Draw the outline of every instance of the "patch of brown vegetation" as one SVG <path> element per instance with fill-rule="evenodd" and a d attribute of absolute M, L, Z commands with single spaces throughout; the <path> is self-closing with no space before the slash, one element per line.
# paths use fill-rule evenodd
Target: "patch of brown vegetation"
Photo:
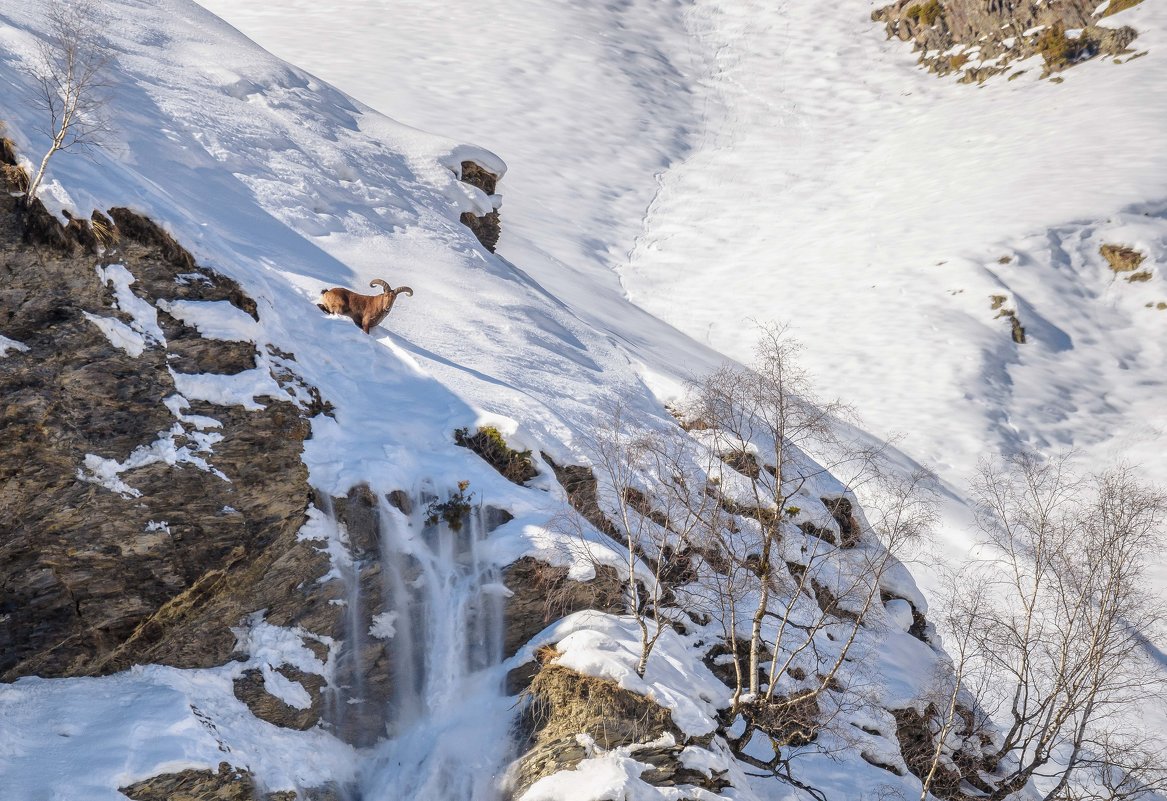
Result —
<path fill-rule="evenodd" d="M 740 705 L 739 709 L 748 724 L 743 740 L 755 729 L 764 732 L 775 745 L 775 752 L 786 747 L 807 745 L 815 740 L 820 729 L 823 714 L 818 699 L 818 693 L 812 689 L 785 696 L 775 696 L 770 702 L 762 698 Z"/>
<path fill-rule="evenodd" d="M 1111 270 L 1116 273 L 1129 272 L 1137 270 L 1146 257 L 1140 252 L 1128 246 L 1113 244 L 1103 244 L 1099 251 L 1109 264 Z"/>
<path fill-rule="evenodd" d="M 734 470 L 756 481 L 761 475 L 761 468 L 755 454 L 742 450 L 719 454 L 722 461 Z"/>
<path fill-rule="evenodd" d="M 528 691 L 530 705 L 528 713 L 542 740 L 575 740 L 576 735 L 582 733 L 591 736 L 601 748 L 607 749 L 655 739 L 666 733 L 673 733 L 679 741 L 684 736 L 674 727 L 669 711 L 649 699 L 622 688 L 612 680 L 582 674 L 549 660 L 534 678 Z"/>
<path fill-rule="evenodd" d="M 1140 4 L 1143 0 L 1111 0 L 1105 11 L 1100 15 L 1104 18 L 1136 6 Z"/>
<path fill-rule="evenodd" d="M 1068 37 L 1064 24 L 1059 21 L 1054 23 L 1040 33 L 1036 45 L 1037 51 L 1044 59 L 1047 71 L 1052 72 L 1060 71 L 1078 61 L 1087 59 L 1095 54 L 1096 43 L 1089 37 L 1083 34 L 1075 38 Z"/>
<path fill-rule="evenodd" d="M 521 486 L 538 475 L 532 459 L 530 450 L 518 451 L 510 448 L 497 428 L 485 425 L 471 435 L 467 428 L 459 428 L 454 433 L 455 444 L 467 448 L 480 456 L 505 478 Z"/>
<path fill-rule="evenodd" d="M 216 771 L 191 769 L 177 773 L 160 775 L 120 788 L 121 793 L 134 801 L 276 801 L 272 796 L 261 796 L 250 773 L 236 768 L 225 762 L 221 762 Z"/>
<path fill-rule="evenodd" d="M 904 761 L 911 773 L 919 778 L 926 776 L 930 770 L 936 744 L 932 729 L 933 722 L 939 714 L 934 705 L 929 704 L 922 713 L 913 708 L 897 709 L 890 710 L 896 721 L 896 735 Z M 981 763 L 980 754 L 962 749 L 950 755 L 956 770 L 941 764 L 933 776 L 930 792 L 938 798 L 955 801 L 967 798 L 961 791 L 962 784 L 966 782 L 982 792 L 989 793 L 993 791 L 980 777 L 980 771 L 990 771 L 993 766 Z M 960 718 L 956 732 L 967 739 L 972 739 L 975 726 L 975 715 L 965 707 L 957 707 L 957 714 Z"/>
<path fill-rule="evenodd" d="M 905 16 L 917 24 L 925 26 L 931 26 L 939 19 L 942 13 L 942 8 L 937 0 L 926 0 L 926 2 L 919 3 L 911 5 L 906 9 Z"/>
<path fill-rule="evenodd" d="M 1015 310 L 1003 307 L 1007 300 L 1006 296 L 1002 295 L 990 295 L 990 301 L 991 309 L 998 311 L 996 319 L 1005 318 L 1010 322 L 1011 328 L 1011 337 L 1014 342 L 1018 344 L 1022 344 L 1026 342 L 1025 330 L 1020 321 Z"/>
<path fill-rule="evenodd" d="M 519 797 L 540 778 L 574 767 L 586 757 L 586 751 L 576 737 L 580 734 L 589 735 L 604 749 L 651 741 L 666 733 L 672 733 L 679 743 L 683 738 L 672 722 L 669 712 L 654 702 L 620 687 L 614 681 L 584 675 L 548 660 L 538 671 L 525 694 L 526 704 L 520 723 L 525 748 L 514 777 L 513 797 Z M 544 652 L 544 656 L 553 656 L 554 652 Z"/>

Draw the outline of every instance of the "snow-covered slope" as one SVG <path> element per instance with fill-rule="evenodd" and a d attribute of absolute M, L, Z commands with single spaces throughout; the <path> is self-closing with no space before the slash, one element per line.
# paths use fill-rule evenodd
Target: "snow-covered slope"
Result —
<path fill-rule="evenodd" d="M 497 155 L 400 125 L 266 52 L 191 2 L 104 3 L 117 55 L 112 111 L 116 135 L 92 159 L 58 158 L 48 190 L 55 205 L 80 211 L 128 204 L 161 222 L 205 264 L 238 280 L 261 305 L 255 341 L 295 353 L 302 376 L 336 405 L 336 421 L 318 416 L 305 455 L 313 485 L 335 495 L 362 481 L 384 492 L 427 479 L 442 488 L 468 478 L 478 494 L 518 514 L 492 545 L 499 563 L 548 547 L 544 522 L 561 509 L 561 497 L 507 483 L 450 440 L 454 427 L 496 424 L 512 443 L 576 462 L 578 441 L 614 396 L 624 399 L 640 421 L 666 420 L 662 404 L 689 377 L 749 351 L 752 319 L 788 318 L 808 345 L 812 370 L 827 388 L 854 402 L 876 432 L 907 431 L 906 458 L 933 463 L 955 488 L 986 443 L 1083 444 L 1105 449 L 1138 438 L 1154 475 L 1166 470 L 1141 425 L 1156 419 L 1162 319 L 1142 305 L 1162 282 L 1109 284 L 1095 244 L 1113 237 L 1162 259 L 1159 217 L 1113 216 L 1126 204 L 1153 199 L 1162 155 L 1141 146 L 1123 157 L 1085 106 L 1130 91 L 1125 120 L 1143 143 L 1161 127 L 1162 102 L 1135 102 L 1160 90 L 1158 60 L 1077 68 L 1060 87 L 1023 80 L 974 90 L 920 75 L 857 6 L 630 2 L 613 9 L 569 3 L 444 3 L 442 18 L 418 4 L 204 3 L 280 54 L 397 119 L 490 147 L 507 158 L 501 258 L 487 253 L 457 220 L 462 211 L 488 211 L 489 199 L 454 177 L 464 157 L 502 173 Z M 359 773 L 361 756 L 315 732 L 267 740 L 269 727 L 240 722 L 227 679 L 245 663 L 202 674 L 148 668 L 107 680 L 23 681 L 1 692 L 0 742 L 24 742 L 4 753 L 1 799 L 65 790 L 86 775 L 90 798 L 116 798 L 115 786 L 159 771 L 215 765 L 223 752 L 191 706 L 233 732 L 225 743 L 272 790 Z M 40 152 L 28 81 L 19 68 L 41 26 L 38 3 L 0 15 L 5 118 L 25 155 Z M 378 277 L 414 288 L 372 338 L 313 305 L 322 286 L 362 287 Z M 885 704 L 906 702 L 923 681 L 935 653 L 898 630 L 881 669 Z M 1065 168 L 1029 193 L 1014 191 L 1020 155 L 1039 161 L 1055 135 L 1089 167 Z M 851 753 L 840 766 L 818 764 L 819 783 L 838 797 L 894 779 Z M 1032 341 L 1015 351 L 987 296 L 1001 292 L 1014 302 Z M 1116 387 L 1100 422 L 1089 416 L 1104 378 Z M 68 710 L 91 692 L 109 703 L 75 719 Z M 468 721 L 500 721 L 497 699 L 487 698 Z M 995 131 L 993 161 L 964 157 Z M 1153 44 L 1162 11 L 1145 12 L 1146 42 Z M 1098 173 L 1098 191 L 1077 189 Z M 433 737 L 470 736 L 457 728 Z"/>
<path fill-rule="evenodd" d="M 236 279 L 257 302 L 260 323 L 241 333 L 264 353 L 268 344 L 295 355 L 295 369 L 335 407 L 335 418 L 316 416 L 304 456 L 315 489 L 339 495 L 361 482 L 379 491 L 451 488 L 468 479 L 477 498 L 507 509 L 518 518 L 490 541 L 491 558 L 501 566 L 528 552 L 564 560 L 542 525 L 563 509 L 563 495 L 513 486 L 452 439 L 454 429 L 486 422 L 499 428 L 513 445 L 547 451 L 565 463 L 578 462 L 576 438 L 617 397 L 641 420 L 670 419 L 640 378 L 635 362 L 649 362 L 677 380 L 689 369 L 715 366 L 721 358 L 641 311 L 635 341 L 617 344 L 618 333 L 592 327 L 573 311 L 592 304 L 583 291 L 563 300 L 533 281 L 523 270 L 487 252 L 458 220 L 460 212 L 486 213 L 492 204 L 482 192 L 456 179 L 464 158 L 502 175 L 506 166 L 492 153 L 397 124 L 267 53 L 194 3 L 175 0 L 157 3 L 111 2 L 98 5 L 114 51 L 108 111 L 113 132 L 89 159 L 66 154 L 55 159 L 43 196 L 51 207 L 82 214 L 126 204 L 158 221 L 204 265 Z M 161 772 L 216 766 L 221 758 L 250 768 L 266 790 L 351 780 L 359 769 L 351 749 L 319 732 L 280 732 L 252 718 L 231 694 L 231 682 L 250 662 L 210 671 L 137 670 L 110 680 L 25 680 L 0 689 L 1 799 L 19 801 L 37 797 L 117 798 L 116 788 Z M 44 3 L 5 8 L 0 24 L 6 131 L 26 159 L 44 150 L 32 80 L 25 71 L 44 28 Z M 400 299 L 387 324 L 368 337 L 344 318 L 323 316 L 315 306 L 321 288 L 337 285 L 362 288 L 374 277 L 413 287 L 414 296 Z M 232 382 L 192 381 L 178 388 L 190 398 L 254 405 L 254 396 L 278 391 L 261 368 Z M 240 633 L 260 664 L 297 663 L 296 649 L 260 628 Z M 482 720 L 504 727 L 494 741 L 504 746 L 508 706 L 491 695 L 454 742 L 483 735 Z M 220 321 L 193 311 L 187 321 L 212 331 Z M 337 537 L 315 518 L 304 536 Z M 454 736 L 440 728 L 431 737 Z"/>
<path fill-rule="evenodd" d="M 1038 80 L 1039 64 L 1019 64 L 1022 76 L 970 87 L 917 69 L 913 53 L 869 20 L 876 0 L 830 5 L 784 2 L 628 3 L 602 13 L 572 4 L 448 4 L 440 21 L 413 4 L 363 1 L 341 11 L 298 0 L 260 4 L 208 0 L 205 4 L 268 46 L 389 114 L 421 126 L 466 136 L 507 153 L 508 164 L 507 232 L 499 248 L 548 286 L 563 287 L 581 272 L 598 294 L 612 287 L 612 270 L 633 302 L 725 354 L 747 359 L 755 338 L 750 320 L 786 320 L 807 346 L 808 363 L 822 388 L 855 404 L 872 432 L 903 435 L 901 449 L 939 472 L 958 494 L 980 455 L 1027 445 L 1048 452 L 1076 447 L 1091 465 L 1129 459 L 1158 481 L 1167 480 L 1161 399 L 1167 358 L 1162 346 L 1167 296 L 1162 182 L 1167 156 L 1153 144 L 1167 131 L 1164 62 L 1155 55 L 1167 30 L 1167 11 L 1148 2 L 1104 21 L 1137 28 L 1136 50 L 1151 54 L 1120 65 L 1099 59 L 1065 72 L 1063 84 Z M 1145 253 L 1151 280 L 1132 284 L 1111 272 L 1098 250 L 1102 243 L 1126 244 Z M 1017 347 L 989 297 L 1000 294 L 1026 327 L 1027 343 Z M 476 53 L 469 73 L 444 68 L 467 49 Z M 964 520 L 954 509 L 949 533 L 958 552 Z M 533 258 L 532 245 L 567 262 L 566 268 Z"/>

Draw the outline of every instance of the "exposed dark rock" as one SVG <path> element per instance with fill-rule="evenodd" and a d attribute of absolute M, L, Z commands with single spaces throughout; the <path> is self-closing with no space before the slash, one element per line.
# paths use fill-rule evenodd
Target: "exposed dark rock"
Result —
<path fill-rule="evenodd" d="M 898 776 L 904 776 L 904 771 L 897 766 L 892 764 L 883 762 L 877 755 L 874 755 L 865 750 L 860 750 L 860 756 L 864 761 L 876 767 L 892 773 Z"/>
<path fill-rule="evenodd" d="M 514 593 L 506 602 L 505 617 L 504 656 L 509 657 L 552 622 L 576 611 L 591 609 L 607 612 L 621 612 L 624 607 L 624 586 L 615 570 L 607 565 L 597 566 L 596 575 L 591 581 L 581 582 L 568 578 L 568 569 L 547 564 L 531 557 L 523 557 L 503 570 L 503 582 Z"/>
<path fill-rule="evenodd" d="M 508 671 L 505 681 L 505 693 L 509 696 L 516 696 L 525 691 L 539 670 L 539 666 L 536 662 L 528 661 Z"/>
<path fill-rule="evenodd" d="M 844 497 L 832 498 L 824 497 L 820 499 L 839 527 L 840 533 L 840 548 L 851 548 L 858 544 L 861 532 L 860 526 L 854 515 L 851 501 Z"/>
<path fill-rule="evenodd" d="M 346 497 L 332 499 L 337 520 L 344 524 L 349 536 L 349 546 L 354 559 L 362 560 L 379 555 L 379 521 L 378 502 L 376 496 L 368 486 L 363 484 L 352 488 Z"/>
<path fill-rule="evenodd" d="M 732 688 L 737 685 L 736 669 L 732 660 L 723 657 L 732 657 L 732 651 L 728 642 L 717 642 L 705 655 L 703 660 L 706 665 L 723 683 Z M 738 662 L 743 672 L 742 685 L 749 686 L 748 667 L 749 640 L 738 638 L 737 643 Z M 758 686 L 764 686 L 767 680 L 766 674 L 761 665 L 771 659 L 771 652 L 766 648 L 764 643 L 760 643 L 760 653 L 758 675 Z"/>
<path fill-rule="evenodd" d="M 162 259 L 184 272 L 193 272 L 196 268 L 195 262 L 191 254 L 179 245 L 174 238 L 153 221 L 124 207 L 116 207 L 109 210 L 109 214 L 116 226 L 120 240 L 131 239 L 144 246 L 157 250 Z"/>
<path fill-rule="evenodd" d="M 266 398 L 260 411 L 193 401 L 186 413 L 216 418 L 222 440 L 197 454 L 230 480 L 187 463 L 156 462 L 122 472 L 119 478 L 140 497 L 97 484 L 86 456 L 120 462 L 163 437 L 173 437 L 175 447 L 197 447 L 195 427 L 180 423 L 162 401 L 176 393 L 170 367 L 226 372 L 257 363 L 251 344 L 211 342 L 164 313 L 159 315 L 168 345 L 153 344 L 136 358 L 114 346 L 82 312 L 129 322 L 93 268 L 103 262 L 123 263 L 136 279 L 131 289 L 143 300 L 228 300 L 254 314 L 255 306 L 233 281 L 197 266 L 191 256 L 157 226 L 123 209 L 113 213 L 119 228 L 97 213 L 90 225 L 51 223 L 73 244 L 61 249 L 27 245 L 17 198 L 0 196 L 0 331 L 30 348 L 0 361 L 0 520 L 0 679 L 26 675 L 63 676 L 107 673 L 147 661 L 192 668 L 221 664 L 231 658 L 236 639 L 230 629 L 254 611 L 267 608 L 269 621 L 333 636 L 338 618 L 333 586 L 314 581 L 329 569 L 327 557 L 297 537 L 308 503 L 307 471 L 299 457 L 309 430 L 305 411 L 284 400 Z M 98 256 L 76 239 L 83 230 L 117 249 Z"/>
<path fill-rule="evenodd" d="M 494 253 L 501 234 L 500 212 L 496 210 L 482 216 L 477 216 L 469 212 L 463 212 L 460 216 L 460 222 L 467 226 L 484 247 Z"/>
<path fill-rule="evenodd" d="M 1103 0 L 1050 0 L 1041 4 L 1019 0 L 898 0 L 873 12 L 872 20 L 884 22 L 888 37 L 912 42 L 924 67 L 940 75 L 958 74 L 962 82 L 982 82 L 991 76 L 1011 71 L 1013 63 L 1037 54 L 1043 58 L 1045 77 L 1100 55 L 1118 56 L 1132 52 L 1128 47 L 1138 35 L 1134 29 L 1124 26 L 1112 28 L 1098 25 L 1094 12 Z M 1082 30 L 1079 36 L 1069 36 L 1069 30 Z"/>
<path fill-rule="evenodd" d="M 384 710 L 392 695 L 396 680 L 391 651 L 379 640 L 367 634 L 376 616 L 386 611 L 384 588 L 388 579 L 382 565 L 379 501 L 368 485 L 357 485 L 343 498 L 318 498 L 315 505 L 322 508 L 331 508 L 347 533 L 354 574 L 348 580 L 356 582 L 360 591 L 355 593 L 356 606 L 350 609 L 346 606 L 354 601 L 354 595 L 347 596 L 344 608 L 355 630 L 366 633 L 361 637 L 352 637 L 350 632 L 337 631 L 336 636 L 344 642 L 336 667 L 336 684 L 341 693 L 338 703 L 324 715 L 327 724 L 337 736 L 357 746 L 369 746 L 385 735 Z M 401 554 L 399 567 L 403 581 L 408 584 L 419 576 L 419 567 L 412 558 Z M 405 494 L 395 495 L 391 493 L 389 499 L 394 497 L 407 506 L 413 502 Z M 361 694 L 357 696 L 355 688 L 360 688 Z"/>
<path fill-rule="evenodd" d="M 693 786 L 712 793 L 719 793 L 731 785 L 725 778 L 727 771 L 715 772 L 710 777 L 699 771 L 683 766 L 680 756 L 685 746 L 679 745 L 666 746 L 655 745 L 635 749 L 633 756 L 637 761 L 651 765 L 651 769 L 644 771 L 639 778 L 653 786 L 664 787 Z"/>
<path fill-rule="evenodd" d="M 275 669 L 284 677 L 301 685 L 311 697 L 311 705 L 304 710 L 290 705 L 267 692 L 261 671 L 253 669 L 244 672 L 234 683 L 234 695 L 249 707 L 254 715 L 275 725 L 293 729 L 304 730 L 311 728 L 321 719 L 325 682 L 322 676 L 307 673 L 286 665 Z"/>
<path fill-rule="evenodd" d="M 860 619 L 858 614 L 839 605 L 838 599 L 829 587 L 812 577 L 810 581 L 814 596 L 819 607 L 824 613 L 843 619 L 854 621 Z"/>
<path fill-rule="evenodd" d="M 407 516 L 412 514 L 413 510 L 413 501 L 410 495 L 406 492 L 402 490 L 394 490 L 388 494 L 387 499 L 391 506 L 397 509 Z"/>
<path fill-rule="evenodd" d="M 620 532 L 599 507 L 596 478 L 590 467 L 571 465 L 560 466 L 545 452 L 541 452 L 543 459 L 552 469 L 558 481 L 567 495 L 568 502 L 575 510 L 598 530 L 617 539 L 621 539 Z"/>
<path fill-rule="evenodd" d="M 494 195 L 499 177 L 472 161 L 462 161 L 461 166 L 461 180 L 478 188 L 488 195 Z"/>
<path fill-rule="evenodd" d="M 487 533 L 491 532 L 514 519 L 514 515 L 506 509 L 489 505 L 482 509 L 483 524 Z"/>
<path fill-rule="evenodd" d="M 487 249 L 494 253 L 501 231 L 500 216 L 497 209 L 481 217 L 467 211 L 460 215 L 460 221 L 469 228 Z M 494 195 L 499 177 L 472 161 L 462 161 L 461 166 L 461 180 L 478 188 L 488 195 Z"/>
<path fill-rule="evenodd" d="M 664 513 L 654 508 L 649 497 L 639 490 L 631 486 L 627 486 L 622 489 L 623 502 L 630 508 L 662 528 L 667 529 L 671 528 L 670 522 Z"/>
<path fill-rule="evenodd" d="M 909 634 L 923 642 L 928 643 L 927 632 L 928 625 L 925 615 L 918 610 L 916 606 L 912 602 L 897 595 L 881 590 L 881 602 L 886 603 L 891 600 L 901 600 L 909 604 L 913 618 L 913 622 L 908 630 Z"/>
<path fill-rule="evenodd" d="M 835 534 L 828 528 L 817 526 L 809 520 L 798 525 L 805 535 L 813 536 L 823 540 L 831 544 L 836 544 L 836 539 Z"/>

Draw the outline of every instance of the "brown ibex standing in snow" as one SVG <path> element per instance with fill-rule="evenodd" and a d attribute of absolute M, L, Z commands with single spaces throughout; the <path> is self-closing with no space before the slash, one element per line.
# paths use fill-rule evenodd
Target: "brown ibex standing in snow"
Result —
<path fill-rule="evenodd" d="M 318 305 L 321 310 L 330 314 L 341 314 L 349 317 L 367 334 L 388 315 L 398 295 L 403 293 L 412 296 L 414 290 L 405 286 L 394 289 L 383 279 L 375 279 L 370 282 L 370 287 L 383 286 L 383 294 L 370 296 L 357 293 L 342 287 L 338 287 L 322 290 L 321 301 Z"/>

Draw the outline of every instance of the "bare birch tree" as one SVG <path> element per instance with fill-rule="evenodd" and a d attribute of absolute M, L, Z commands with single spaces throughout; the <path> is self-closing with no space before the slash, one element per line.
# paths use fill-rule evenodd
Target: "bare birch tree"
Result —
<path fill-rule="evenodd" d="M 698 384 L 690 413 L 711 431 L 713 448 L 731 465 L 749 479 L 749 500 L 742 509 L 758 523 L 760 552 L 757 561 L 759 600 L 752 614 L 746 673 L 750 695 L 758 694 L 762 643 L 762 629 L 773 586 L 774 556 L 789 502 L 810 480 L 829 471 L 827 467 L 812 469 L 802 455 L 811 446 L 822 452 L 839 443 L 834 420 L 848 410 L 840 401 L 823 401 L 815 395 L 809 376 L 796 361 L 800 347 L 781 326 L 763 327 L 752 369 L 722 368 Z"/>
<path fill-rule="evenodd" d="M 36 81 L 36 103 L 43 113 L 39 130 L 49 138 L 50 143 L 29 183 L 25 198 L 26 206 L 34 201 L 46 174 L 50 160 L 56 153 L 76 148 L 87 148 L 99 144 L 101 135 L 110 129 L 104 112 L 108 102 L 106 73 L 113 56 L 109 43 L 101 36 L 97 5 L 93 0 L 54 0 L 47 9 L 48 37 L 38 43 L 36 62 L 30 71 Z"/>
<path fill-rule="evenodd" d="M 720 513 L 714 496 L 706 490 L 705 474 L 693 460 L 693 444 L 679 429 L 663 430 L 646 429 L 635 424 L 622 404 L 617 403 L 588 439 L 587 446 L 600 491 L 606 490 L 607 502 L 600 502 L 600 511 L 609 515 L 621 545 L 625 565 L 627 608 L 640 629 L 640 654 L 635 672 L 643 677 L 651 654 L 666 626 L 683 619 L 686 609 L 672 589 L 696 576 L 702 556 L 703 531 L 709 530 Z M 574 515 L 571 525 L 580 526 L 580 518 Z"/>
<path fill-rule="evenodd" d="M 1165 678 L 1146 650 L 1149 637 L 1163 629 L 1163 601 L 1148 587 L 1147 564 L 1161 549 L 1167 495 L 1138 481 L 1129 467 L 1084 479 L 1072 473 L 1064 459 L 1045 462 L 1032 455 L 1020 455 L 1003 465 L 983 464 L 975 487 L 980 505 L 979 525 L 998 560 L 992 582 L 982 568 L 978 584 L 988 592 L 977 604 L 968 604 L 968 592 L 958 597 L 948 628 L 966 634 L 969 648 L 958 652 L 956 672 L 979 687 L 977 703 L 997 719 L 1002 729 L 985 756 L 997 769 L 989 801 L 1001 801 L 1035 781 L 1046 801 L 1092 798 L 1135 798 L 1142 787 L 1161 785 L 1165 777 L 1150 768 L 1167 762 L 1162 746 L 1134 745 L 1133 733 L 1123 720 L 1140 705 L 1161 697 Z"/>
<path fill-rule="evenodd" d="M 799 787 L 789 763 L 860 700 L 843 685 L 845 668 L 883 596 L 885 577 L 902 555 L 925 535 L 932 522 L 931 475 L 923 471 L 906 476 L 882 468 L 882 444 L 854 443 L 841 435 L 840 417 L 849 411 L 841 403 L 820 401 L 797 361 L 798 345 L 779 327 L 764 328 L 753 369 L 726 367 L 697 384 L 683 414 L 685 429 L 638 429 L 619 405 L 598 427 L 588 446 L 606 519 L 592 522 L 623 544 L 628 604 L 640 630 L 640 675 L 664 628 L 682 621 L 684 614 L 705 612 L 719 621 L 734 674 L 732 709 L 746 711 L 746 731 L 732 740 L 743 747 L 757 730 L 769 737 L 775 752 L 769 762 L 741 752 L 749 764 Z M 863 487 L 869 513 L 860 512 L 853 490 Z"/>

